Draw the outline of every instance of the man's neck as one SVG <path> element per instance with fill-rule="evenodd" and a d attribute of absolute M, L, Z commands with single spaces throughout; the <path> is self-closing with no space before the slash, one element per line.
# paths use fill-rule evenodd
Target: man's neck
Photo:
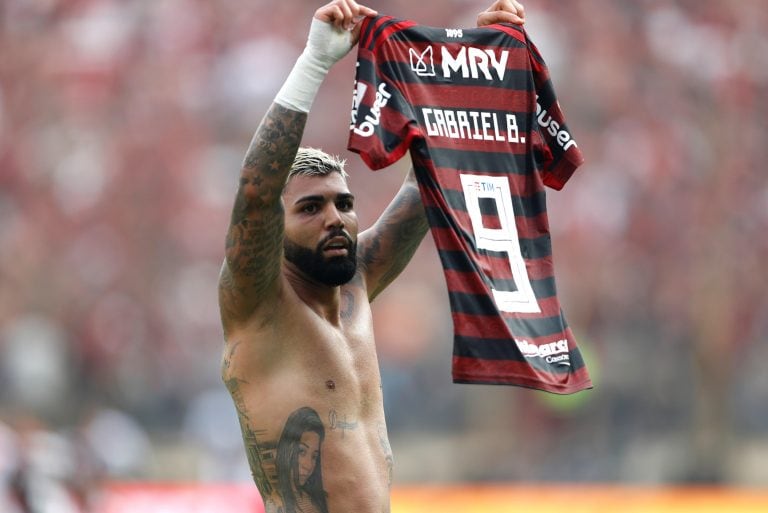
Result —
<path fill-rule="evenodd" d="M 340 299 L 341 295 L 339 286 L 328 286 L 310 278 L 290 262 L 284 262 L 284 273 L 289 283 L 298 296 L 306 305 L 331 324 L 338 327 L 341 323 Z"/>

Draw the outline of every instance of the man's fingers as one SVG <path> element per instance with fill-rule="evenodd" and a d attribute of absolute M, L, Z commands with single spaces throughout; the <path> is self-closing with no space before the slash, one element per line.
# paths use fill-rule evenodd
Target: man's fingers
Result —
<path fill-rule="evenodd" d="M 519 2 L 515 0 L 499 0 L 495 3 L 495 7 L 491 10 L 499 11 L 503 11 L 518 15 L 520 18 L 524 18 L 524 6 Z"/>
<path fill-rule="evenodd" d="M 499 23 L 509 23 L 521 25 L 525 20 L 518 15 L 503 11 L 494 11 L 492 12 L 483 12 L 478 15 L 477 22 L 478 27 Z"/>
<path fill-rule="evenodd" d="M 367 7 L 368 6 L 359 5 L 360 11 L 359 9 L 359 14 L 365 16 L 375 16 L 379 13 L 377 11 L 371 8 Z"/>
<path fill-rule="evenodd" d="M 513 1 L 513 3 L 517 9 L 517 13 L 520 18 L 524 20 L 525 16 L 525 10 L 523 4 L 520 3 L 516 1 Z"/>
<path fill-rule="evenodd" d="M 488 9 L 478 14 L 477 23 L 478 27 L 503 22 L 517 24 L 523 24 L 525 21 L 525 15 L 524 6 L 519 2 L 515 0 L 496 0 Z"/>
<path fill-rule="evenodd" d="M 359 4 L 353 0 L 335 0 L 318 9 L 315 13 L 315 18 L 325 22 L 331 23 L 337 28 L 341 30 L 352 30 L 361 17 L 370 16 L 374 16 L 378 13 L 371 8 Z"/>
<path fill-rule="evenodd" d="M 353 6 L 349 4 L 356 4 L 352 1 L 353 2 L 346 2 L 342 1 L 338 3 L 342 13 L 342 19 L 340 22 L 343 29 L 349 30 L 352 26 L 354 22 Z"/>

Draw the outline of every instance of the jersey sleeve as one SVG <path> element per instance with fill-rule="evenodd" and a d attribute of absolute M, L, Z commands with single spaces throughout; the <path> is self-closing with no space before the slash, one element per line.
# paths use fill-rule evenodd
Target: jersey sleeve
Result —
<path fill-rule="evenodd" d="M 542 178 L 545 185 L 557 190 L 561 189 L 579 166 L 585 161 L 581 151 L 567 126 L 562 109 L 557 99 L 548 69 L 539 51 L 530 39 L 526 36 L 537 98 L 536 113 L 537 144 L 536 151 L 541 157 Z"/>
<path fill-rule="evenodd" d="M 363 160 L 371 169 L 376 170 L 389 166 L 401 158 L 409 148 L 411 139 L 418 130 L 412 107 L 407 101 L 394 71 L 396 67 L 389 64 L 383 47 L 387 42 L 381 38 L 375 39 L 368 33 L 373 31 L 379 17 L 365 19 L 361 32 L 353 94 L 348 149 L 359 154 Z"/>

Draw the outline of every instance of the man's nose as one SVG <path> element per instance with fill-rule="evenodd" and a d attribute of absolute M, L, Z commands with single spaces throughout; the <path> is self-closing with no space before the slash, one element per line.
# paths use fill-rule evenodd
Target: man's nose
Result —
<path fill-rule="evenodd" d="M 326 208 L 325 219 L 326 226 L 331 227 L 344 227 L 344 220 L 342 216 L 340 211 L 336 207 L 336 206 L 331 204 Z"/>

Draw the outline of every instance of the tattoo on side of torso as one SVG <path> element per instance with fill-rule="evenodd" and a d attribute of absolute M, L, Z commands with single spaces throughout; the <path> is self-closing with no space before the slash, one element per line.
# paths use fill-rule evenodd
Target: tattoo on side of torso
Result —
<path fill-rule="evenodd" d="M 322 447 L 326 434 L 324 425 L 317 412 L 309 407 L 302 407 L 292 412 L 288 417 L 279 438 L 275 440 L 267 440 L 268 436 L 265 431 L 254 429 L 245 410 L 242 396 L 239 392 L 239 386 L 242 380 L 229 380 L 227 384 L 236 405 L 238 412 L 247 455 L 253 478 L 265 501 L 267 512 L 284 513 L 328 513 L 327 494 L 323 486 L 322 471 Z"/>

